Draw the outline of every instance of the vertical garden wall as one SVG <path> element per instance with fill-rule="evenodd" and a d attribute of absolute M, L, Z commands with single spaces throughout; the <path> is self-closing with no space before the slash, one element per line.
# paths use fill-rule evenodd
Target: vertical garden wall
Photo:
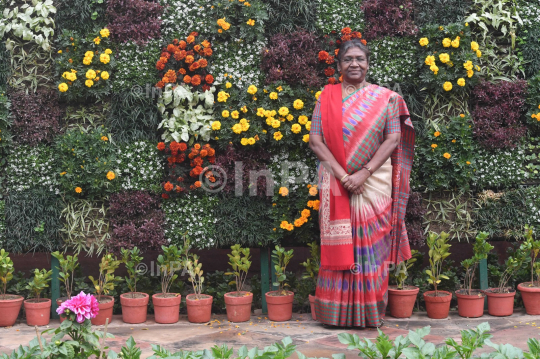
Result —
<path fill-rule="evenodd" d="M 0 71 L 0 247 L 15 253 L 68 249 L 84 253 L 118 252 L 121 247 L 138 247 L 145 251 L 157 250 L 165 243 L 179 243 L 186 232 L 198 248 L 226 247 L 236 243 L 255 248 L 274 244 L 301 245 L 318 240 L 318 205 L 314 157 L 308 146 L 311 113 L 322 86 L 339 81 L 334 54 L 340 43 L 353 35 L 365 39 L 373 52 L 368 80 L 402 94 L 409 107 L 417 135 L 412 181 L 413 194 L 407 210 L 407 227 L 412 245 L 423 245 L 427 230 L 449 231 L 455 240 L 465 241 L 484 230 L 495 240 L 518 240 L 525 224 L 540 226 L 540 1 L 510 0 L 391 0 L 292 0 L 107 0 L 10 0 L 2 2 Z"/>

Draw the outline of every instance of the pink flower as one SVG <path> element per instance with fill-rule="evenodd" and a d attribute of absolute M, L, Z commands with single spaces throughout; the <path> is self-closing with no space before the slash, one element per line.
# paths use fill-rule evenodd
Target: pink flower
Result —
<path fill-rule="evenodd" d="M 96 299 L 92 294 L 85 294 L 82 290 L 80 294 L 62 303 L 61 305 L 57 310 L 58 315 L 63 314 L 67 308 L 76 315 L 77 317 L 76 319 L 78 323 L 83 323 L 87 319 L 95 318 L 99 311 L 99 307 L 98 303 Z"/>

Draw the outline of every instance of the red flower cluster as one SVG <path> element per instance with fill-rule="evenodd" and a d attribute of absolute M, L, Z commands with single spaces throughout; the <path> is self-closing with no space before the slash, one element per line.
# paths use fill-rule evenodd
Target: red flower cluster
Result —
<path fill-rule="evenodd" d="M 160 72 L 161 79 L 156 85 L 156 87 L 162 88 L 168 83 L 173 83 L 182 82 L 197 87 L 201 85 L 204 91 L 211 89 L 209 85 L 213 83 L 214 79 L 212 75 L 207 73 L 208 60 L 206 58 L 212 56 L 213 52 L 209 41 L 205 40 L 198 44 L 196 43 L 196 39 L 199 34 L 193 31 L 185 40 L 174 39 L 172 43 L 163 48 L 160 58 L 157 62 L 156 67 Z"/>
<path fill-rule="evenodd" d="M 167 181 L 163 183 L 163 188 L 165 192 L 161 196 L 167 200 L 173 193 L 181 193 L 187 191 L 188 189 L 193 190 L 202 186 L 199 176 L 202 174 L 212 183 L 217 182 L 212 171 L 207 169 L 208 165 L 215 163 L 215 151 L 208 143 L 202 146 L 196 142 L 188 151 L 188 147 L 186 143 L 173 141 L 167 145 L 163 142 L 157 143 L 157 149 L 162 152 L 167 161 L 166 170 L 166 177 Z M 189 167 L 187 162 L 186 159 L 189 159 Z"/>

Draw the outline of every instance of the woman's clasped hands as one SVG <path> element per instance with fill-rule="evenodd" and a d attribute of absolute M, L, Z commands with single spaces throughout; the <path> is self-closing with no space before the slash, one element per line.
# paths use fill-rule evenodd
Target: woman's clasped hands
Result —
<path fill-rule="evenodd" d="M 349 192 L 356 195 L 362 194 L 364 190 L 364 184 L 367 179 L 370 175 L 370 172 L 362 168 L 361 170 L 351 175 L 346 176 L 341 182 L 344 188 Z"/>

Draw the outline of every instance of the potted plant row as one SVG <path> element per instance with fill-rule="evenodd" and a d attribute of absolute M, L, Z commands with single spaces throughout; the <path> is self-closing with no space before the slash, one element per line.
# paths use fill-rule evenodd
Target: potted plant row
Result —
<path fill-rule="evenodd" d="M 244 322 L 249 320 L 251 316 L 251 309 L 253 298 L 253 293 L 249 292 L 243 290 L 249 269 L 251 265 L 251 257 L 249 248 L 243 248 L 238 244 L 231 246 L 231 253 L 228 254 L 229 260 L 228 264 L 232 267 L 231 272 L 224 273 L 227 275 L 234 275 L 236 279 L 228 284 L 236 284 L 236 291 L 225 293 L 224 298 L 226 306 L 227 319 L 232 322 Z"/>
<path fill-rule="evenodd" d="M 536 262 L 537 259 L 540 252 L 540 240 L 533 240 L 533 229 L 526 226 L 525 231 L 526 231 L 525 235 L 526 239 L 524 243 L 521 244 L 520 249 L 530 263 L 530 275 L 531 281 L 518 284 L 518 290 L 520 290 L 521 294 L 527 314 L 532 315 L 540 315 L 540 262 Z M 536 276 L 536 281 L 534 280 Z"/>
<path fill-rule="evenodd" d="M 97 301 L 99 306 L 99 311 L 96 317 L 91 319 L 91 323 L 94 325 L 105 325 L 107 318 L 109 323 L 111 323 L 113 318 L 113 309 L 115 298 L 109 295 L 114 289 L 116 283 L 120 282 L 123 279 L 114 274 L 120 265 L 120 262 L 115 255 L 108 253 L 101 258 L 99 266 L 99 276 L 96 280 L 92 275 L 88 277 L 91 281 L 93 283 Z"/>
<path fill-rule="evenodd" d="M 147 317 L 147 309 L 149 300 L 149 296 L 147 293 L 137 292 L 137 280 L 142 271 L 139 266 L 142 260 L 141 253 L 137 247 L 134 247 L 130 250 L 122 248 L 121 251 L 122 257 L 122 261 L 125 265 L 127 273 L 125 280 L 130 292 L 119 295 L 122 309 L 122 318 L 125 323 L 135 324 L 145 322 Z"/>
<path fill-rule="evenodd" d="M 449 234 L 443 231 L 439 235 L 431 231 L 427 237 L 427 243 L 429 251 L 429 257 L 430 269 L 424 270 L 428 277 L 427 282 L 433 285 L 434 291 L 428 291 L 423 293 L 428 317 L 435 319 L 443 319 L 448 317 L 452 295 L 449 291 L 438 290 L 438 286 L 442 279 L 449 279 L 446 275 L 442 274 L 442 269 L 444 261 L 450 254 L 449 249 L 451 246 L 449 243 Z"/>
<path fill-rule="evenodd" d="M 398 264 L 392 274 L 392 275 L 396 281 L 397 285 L 388 286 L 388 305 L 391 316 L 397 318 L 407 318 L 411 316 L 413 311 L 414 305 L 416 301 L 419 290 L 418 287 L 406 284 L 408 277 L 408 271 L 417 261 L 420 253 L 416 250 L 412 250 L 411 253 L 412 254 L 411 258 Z"/>
<path fill-rule="evenodd" d="M 13 279 L 14 266 L 9 254 L 4 249 L 0 249 L 0 280 L 2 284 L 0 296 L 0 313 L 3 313 L 0 317 L 0 327 L 13 326 L 15 323 L 19 314 L 24 298 L 22 296 L 7 294 L 7 283 Z"/>

